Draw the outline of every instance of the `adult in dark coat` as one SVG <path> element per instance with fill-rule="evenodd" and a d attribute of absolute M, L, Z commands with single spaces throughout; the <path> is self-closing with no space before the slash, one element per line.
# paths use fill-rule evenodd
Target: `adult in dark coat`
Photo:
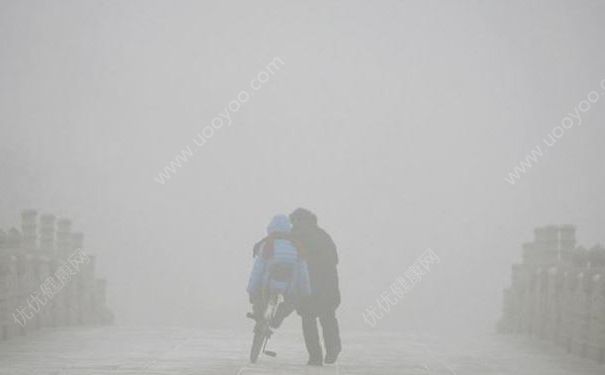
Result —
<path fill-rule="evenodd" d="M 320 342 L 317 322 L 318 318 L 322 327 L 323 337 L 326 348 L 325 363 L 331 364 L 335 362 L 341 350 L 341 345 L 338 322 L 334 314 L 341 301 L 337 271 L 338 257 L 336 247 L 328 233 L 318 226 L 316 216 L 306 209 L 298 208 L 289 216 L 293 226 L 291 233 L 292 238 L 304 255 L 308 265 L 311 288 L 311 295 L 303 300 L 297 311 L 302 319 L 302 326 L 306 347 L 309 354 L 309 365 L 321 366 L 324 361 L 323 352 Z"/>

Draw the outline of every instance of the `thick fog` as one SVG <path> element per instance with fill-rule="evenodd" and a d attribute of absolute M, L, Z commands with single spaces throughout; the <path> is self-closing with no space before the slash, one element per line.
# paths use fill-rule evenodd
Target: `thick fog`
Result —
<path fill-rule="evenodd" d="M 74 1 L 1 1 L 0 13 L 0 228 L 18 227 L 22 208 L 72 218 L 74 229 L 85 232 L 85 250 L 98 255 L 98 273 L 108 280 L 108 303 L 119 325 L 172 325 L 211 328 L 251 326 L 244 316 L 249 308 L 246 287 L 252 263 L 252 246 L 261 239 L 272 216 L 302 207 L 312 210 L 338 247 L 342 304 L 338 311 L 342 329 L 493 331 L 501 314 L 503 289 L 510 283 L 510 266 L 521 259 L 521 244 L 532 239 L 534 227 L 550 224 L 575 224 L 578 228 L 578 242 L 587 246 L 605 240 L 605 171 L 602 164 L 605 114 L 605 54 L 603 48 L 605 5 L 602 1 L 382 1 L 242 2 L 156 1 Z M 374 328 L 364 322 L 363 312 L 430 247 L 441 260 Z M 550 148 L 542 142 L 594 89 L 601 96 Z M 544 155 L 511 184 L 506 177 L 540 143 Z M 165 168 L 188 146 L 193 153 L 170 173 Z M 298 327 L 298 319 L 289 319 L 288 327 Z M 216 127 L 199 136 L 215 120 Z"/>

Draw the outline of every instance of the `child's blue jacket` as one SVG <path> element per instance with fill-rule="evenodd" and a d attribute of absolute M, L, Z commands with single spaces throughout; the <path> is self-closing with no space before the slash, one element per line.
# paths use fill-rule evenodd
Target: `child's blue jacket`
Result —
<path fill-rule="evenodd" d="M 291 227 L 289 220 L 286 215 L 279 215 L 274 217 L 267 229 L 269 235 L 260 245 L 260 250 L 256 256 L 252 271 L 249 280 L 247 290 L 252 299 L 259 297 L 263 288 L 268 286 L 271 291 L 277 291 L 283 294 L 286 301 L 293 302 L 298 302 L 302 297 L 311 295 L 311 288 L 307 264 L 305 260 L 301 258 L 298 250 L 290 240 L 286 239 Z M 291 269 L 291 276 L 289 282 L 270 280 L 271 271 L 277 266 Z"/>

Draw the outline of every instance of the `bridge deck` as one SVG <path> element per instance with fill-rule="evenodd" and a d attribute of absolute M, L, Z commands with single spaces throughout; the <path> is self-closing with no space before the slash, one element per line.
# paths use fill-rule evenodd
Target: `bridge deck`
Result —
<path fill-rule="evenodd" d="M 272 342 L 272 349 L 280 352 L 277 358 L 262 358 L 256 366 L 248 366 L 247 359 L 250 338 L 248 332 L 235 334 L 223 331 L 194 331 L 182 329 L 134 329 L 113 327 L 109 328 L 83 328 L 47 330 L 26 338 L 19 338 L 0 344 L 0 375 L 120 375 L 267 374 L 410 374 L 505 375 L 509 374 L 546 375 L 605 375 L 605 366 L 566 355 L 562 350 L 546 343 L 541 344 L 522 338 L 495 336 L 486 336 L 465 340 L 424 336 L 356 333 L 344 337 L 345 351 L 340 358 L 339 366 L 327 366 L 321 369 L 311 369 L 302 365 L 305 359 L 304 348 L 298 332 L 280 332 Z"/>

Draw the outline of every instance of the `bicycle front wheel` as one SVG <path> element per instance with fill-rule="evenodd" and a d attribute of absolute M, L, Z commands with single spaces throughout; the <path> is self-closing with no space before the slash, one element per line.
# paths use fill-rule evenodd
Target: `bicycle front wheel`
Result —
<path fill-rule="evenodd" d="M 251 363 L 256 363 L 257 360 L 264 345 L 265 341 L 267 337 L 266 330 L 262 329 L 258 329 L 261 327 L 255 327 L 253 341 L 251 349 L 250 358 Z"/>

